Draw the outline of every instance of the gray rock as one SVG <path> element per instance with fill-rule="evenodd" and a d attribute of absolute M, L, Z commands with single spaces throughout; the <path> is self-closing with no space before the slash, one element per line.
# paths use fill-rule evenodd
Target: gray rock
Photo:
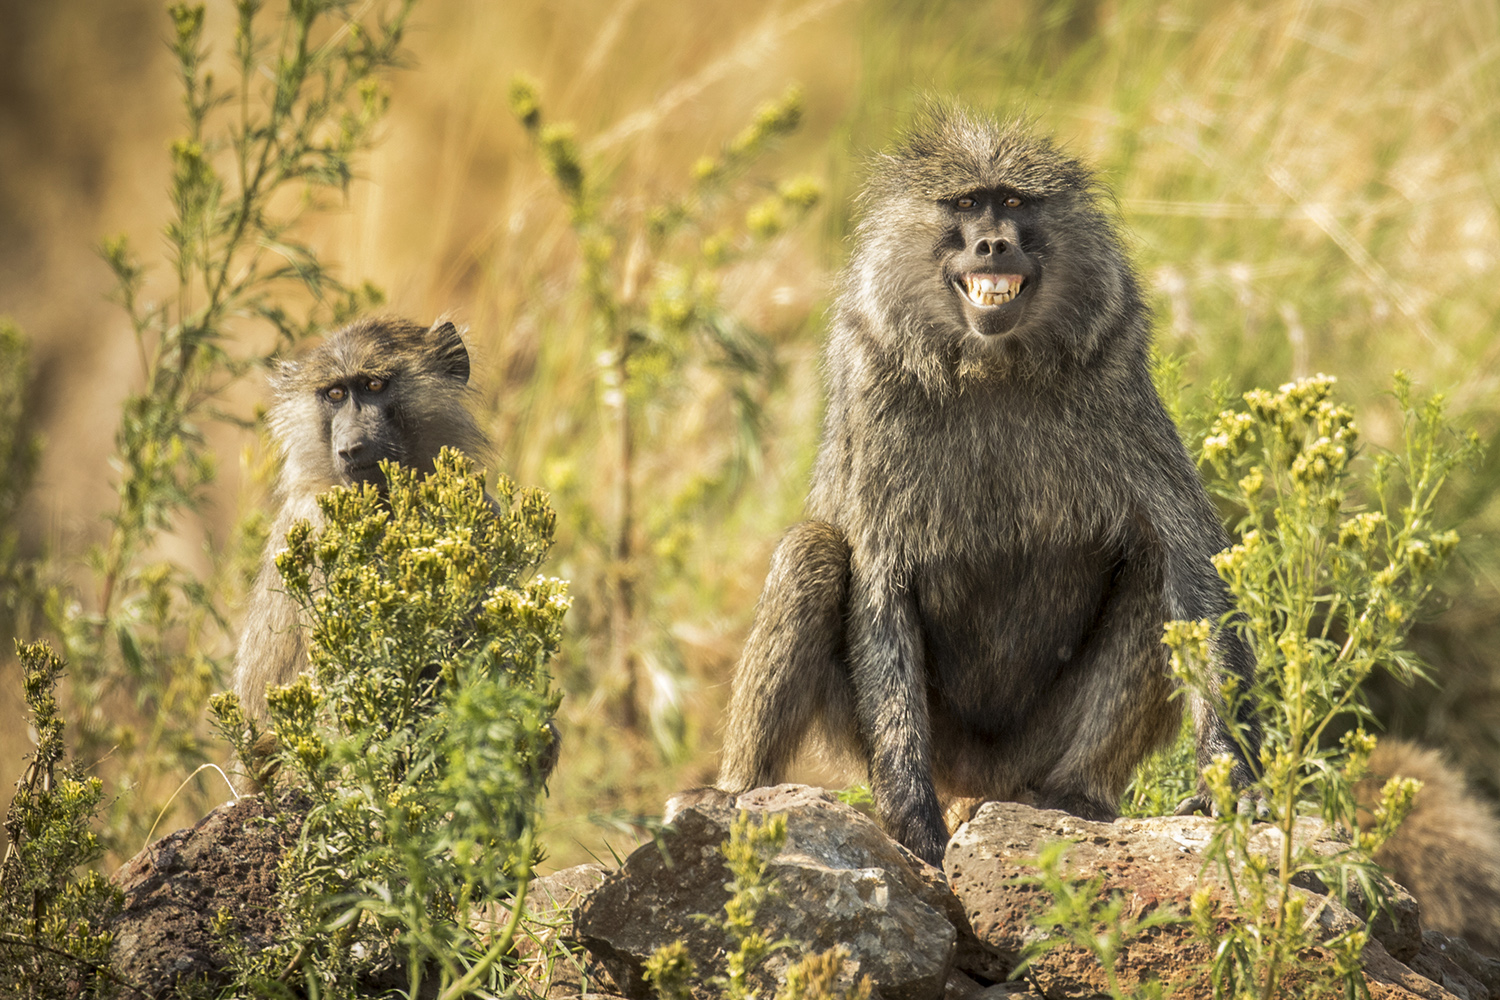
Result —
<path fill-rule="evenodd" d="M 530 988 L 529 992 L 555 1000 L 602 996 L 596 992 L 601 982 L 608 984 L 609 979 L 597 962 L 592 962 L 572 934 L 574 910 L 607 878 L 610 870 L 599 864 L 581 864 L 534 880 L 529 886 L 526 898 L 526 919 L 517 949 L 518 971 Z"/>
<path fill-rule="evenodd" d="M 1492 998 L 1500 999 L 1500 961 L 1477 951 L 1462 938 L 1456 937 L 1450 938 L 1437 931 L 1428 930 L 1423 935 L 1423 953 L 1437 953 L 1452 962 L 1480 983 Z"/>
<path fill-rule="evenodd" d="M 718 994 L 705 980 L 723 973 L 727 940 L 720 929 L 693 918 L 694 914 L 722 915 L 729 877 L 719 850 L 740 810 L 757 816 L 786 815 L 788 842 L 769 867 L 778 891 L 760 907 L 757 922 L 771 940 L 791 938 L 816 953 L 840 944 L 848 951 L 842 982 L 848 984 L 868 974 L 879 996 L 893 1000 L 933 1000 L 942 996 L 953 962 L 957 933 L 945 911 L 956 912 L 940 875 L 885 835 L 872 820 L 820 789 L 785 785 L 745 793 L 732 802 L 704 800 L 671 811 L 673 823 L 657 842 L 639 847 L 587 900 L 576 915 L 577 938 L 608 971 L 624 996 L 643 999 L 652 995 L 642 976 L 644 962 L 656 948 L 682 938 L 699 968 L 694 995 L 706 999 Z M 775 950 L 761 967 L 758 986 L 770 994 L 785 981 L 786 969 L 800 957 L 795 950 Z"/>

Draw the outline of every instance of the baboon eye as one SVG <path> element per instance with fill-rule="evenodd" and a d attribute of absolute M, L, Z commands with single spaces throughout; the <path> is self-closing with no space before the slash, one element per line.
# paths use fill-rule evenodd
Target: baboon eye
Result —
<path fill-rule="evenodd" d="M 386 387 L 387 383 L 385 379 L 377 376 L 373 376 L 368 378 L 365 384 L 366 391 L 373 393 L 379 393 Z"/>
<path fill-rule="evenodd" d="M 1022 206 L 1023 202 L 1021 198 L 1015 195 L 1012 195 L 1005 198 L 1004 205 L 1009 208 L 1017 208 Z"/>
<path fill-rule="evenodd" d="M 326 389 L 324 394 L 327 399 L 332 402 L 340 402 L 346 397 L 346 389 L 340 385 L 335 385 Z"/>
<path fill-rule="evenodd" d="M 971 196 L 961 196 L 956 201 L 956 208 L 963 210 L 973 209 L 976 203 L 976 199 Z"/>

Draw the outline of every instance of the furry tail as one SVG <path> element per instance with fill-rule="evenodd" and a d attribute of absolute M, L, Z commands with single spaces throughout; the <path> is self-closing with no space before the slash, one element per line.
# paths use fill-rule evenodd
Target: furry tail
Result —
<path fill-rule="evenodd" d="M 1418 901 L 1424 927 L 1466 940 L 1472 947 L 1500 958 L 1500 823 L 1491 807 L 1468 788 L 1462 775 L 1437 752 L 1399 739 L 1381 740 L 1371 760 L 1371 775 L 1358 789 L 1360 805 L 1368 810 L 1377 803 L 1383 782 L 1394 775 L 1423 781 L 1410 815 L 1375 857 Z"/>

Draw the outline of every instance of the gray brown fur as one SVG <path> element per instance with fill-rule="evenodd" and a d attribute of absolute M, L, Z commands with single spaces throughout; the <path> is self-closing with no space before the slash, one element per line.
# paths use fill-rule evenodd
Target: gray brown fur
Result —
<path fill-rule="evenodd" d="M 1378 803 L 1381 786 L 1392 776 L 1414 778 L 1423 782 L 1412 811 L 1376 855 L 1376 860 L 1419 901 L 1423 926 L 1453 937 L 1462 937 L 1473 947 L 1500 959 L 1500 824 L 1491 808 L 1470 791 L 1462 775 L 1438 753 L 1399 739 L 1380 741 L 1370 763 L 1372 777 L 1358 787 L 1358 798 L 1363 809 L 1370 810 Z"/>
<path fill-rule="evenodd" d="M 1150 319 L 1117 229 L 1089 170 L 1026 128 L 952 110 L 933 110 L 873 169 L 826 349 L 828 409 L 805 520 L 779 546 L 736 674 L 718 788 L 732 792 L 777 782 L 811 731 L 864 762 L 886 829 L 923 858 L 939 864 L 947 837 L 939 796 L 1029 801 L 1093 819 L 1111 818 L 1138 761 L 1177 732 L 1179 714 L 1161 638 L 1167 619 L 1222 619 L 1232 608 L 1210 558 L 1228 539 L 1148 375 Z M 1214 707 L 1192 698 L 1200 763 L 1229 752 L 1241 784 L 1254 775 Z M 953 280 L 968 274 L 1014 273 L 1027 279 L 1013 301 L 998 306 L 961 295 Z M 1233 628 L 1222 628 L 1216 640 L 1219 665 L 1248 685 L 1254 662 Z M 1252 757 L 1259 729 L 1244 716 Z"/>
<path fill-rule="evenodd" d="M 470 360 L 459 333 L 451 323 L 439 322 L 430 329 L 396 317 L 363 318 L 335 332 L 302 359 L 281 363 L 270 379 L 275 398 L 268 414 L 269 427 L 283 459 L 277 494 L 279 506 L 249 605 L 236 661 L 235 689 L 248 713 L 263 718 L 267 686 L 290 683 L 307 664 L 297 605 L 283 593 L 274 557 L 284 547 L 286 533 L 296 520 L 321 521 L 315 496 L 336 486 L 366 481 L 385 487 L 377 463 L 384 459 L 427 470 L 443 446 L 453 446 L 478 459 L 487 450 L 486 439 L 465 407 Z M 373 378 L 385 382 L 382 391 L 367 394 L 356 391 Z M 327 398 L 332 387 L 343 387 L 347 395 L 340 405 Z"/>

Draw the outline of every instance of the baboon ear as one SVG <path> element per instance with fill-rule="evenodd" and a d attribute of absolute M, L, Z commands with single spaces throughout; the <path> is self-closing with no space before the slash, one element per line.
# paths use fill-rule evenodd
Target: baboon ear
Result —
<path fill-rule="evenodd" d="M 281 391 L 293 384 L 300 370 L 301 366 L 299 362 L 290 359 L 272 360 L 269 365 L 268 382 L 274 390 Z"/>
<path fill-rule="evenodd" d="M 465 385 L 470 377 L 470 364 L 468 352 L 454 324 L 450 322 L 442 321 L 434 325 L 430 332 L 433 357 L 437 369 L 445 375 Z"/>

